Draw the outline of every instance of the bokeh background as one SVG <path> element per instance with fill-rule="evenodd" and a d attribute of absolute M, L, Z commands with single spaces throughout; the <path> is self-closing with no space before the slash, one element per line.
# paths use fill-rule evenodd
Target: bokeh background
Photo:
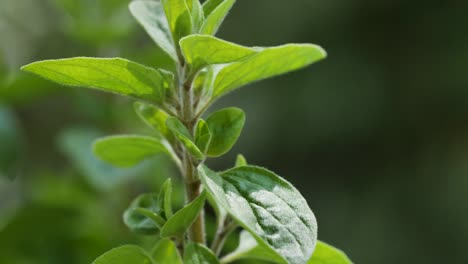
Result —
<path fill-rule="evenodd" d="M 245 87 L 220 101 L 215 107 L 239 106 L 245 109 L 248 118 L 244 132 L 235 148 L 225 158 L 209 161 L 212 168 L 223 169 L 231 166 L 237 153 L 243 153 L 251 163 L 268 167 L 295 184 L 308 200 L 319 221 L 319 238 L 344 249 L 357 264 L 436 263 L 468 263 L 468 73 L 468 1 L 404 0 L 381 1 L 369 0 L 293 0 L 289 1 L 239 0 L 220 32 L 220 37 L 245 45 L 269 46 L 292 42 L 307 42 L 321 44 L 329 53 L 328 59 L 304 70 Z M 126 243 L 152 244 L 152 239 L 132 235 L 122 223 L 121 213 L 138 193 L 157 190 L 165 178 L 179 179 L 175 168 L 162 157 L 132 169 L 115 169 L 95 159 L 90 150 L 90 143 L 101 135 L 124 133 L 151 133 L 137 119 L 129 100 L 85 89 L 61 87 L 19 71 L 19 67 L 35 60 L 77 56 L 124 57 L 155 67 L 168 67 L 168 58 L 160 52 L 127 12 L 128 0 L 0 0 L 0 263 L 29 264 L 89 264 L 96 256 L 113 247 Z M 235 247 L 235 236 L 229 244 Z"/>

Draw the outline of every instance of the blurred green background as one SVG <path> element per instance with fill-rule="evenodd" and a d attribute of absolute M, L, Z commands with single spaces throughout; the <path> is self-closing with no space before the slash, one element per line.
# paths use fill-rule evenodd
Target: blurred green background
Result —
<path fill-rule="evenodd" d="M 246 87 L 220 101 L 216 107 L 239 106 L 247 111 L 247 124 L 239 142 L 225 158 L 209 161 L 212 168 L 221 169 L 231 166 L 237 153 L 244 153 L 250 162 L 270 168 L 294 183 L 307 199 L 319 222 L 319 238 L 344 249 L 357 264 L 432 263 L 468 263 L 468 151 L 468 33 L 468 1 L 447 0 L 443 1 L 307 0 L 276 1 L 266 0 L 239 0 L 220 32 L 220 37 L 245 45 L 269 46 L 292 42 L 310 42 L 322 45 L 329 53 L 327 60 L 304 70 Z M 154 238 L 144 238 L 131 234 L 122 224 L 121 213 L 138 193 L 158 190 L 165 177 L 179 178 L 175 169 L 167 160 L 160 158 L 131 169 L 115 169 L 95 159 L 90 150 L 91 141 L 102 135 L 121 133 L 151 133 L 136 119 L 130 100 L 82 89 L 61 87 L 19 71 L 19 67 L 35 60 L 77 56 L 124 57 L 155 67 L 170 67 L 168 58 L 159 50 L 130 16 L 127 7 L 130 0 L 0 0 L 0 263 L 25 264 L 89 264 L 96 256 L 113 247 L 126 243 L 152 244 Z"/>

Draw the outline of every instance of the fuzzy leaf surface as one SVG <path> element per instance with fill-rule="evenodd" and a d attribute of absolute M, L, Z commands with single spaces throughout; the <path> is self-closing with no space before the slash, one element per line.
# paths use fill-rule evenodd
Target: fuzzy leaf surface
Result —
<path fill-rule="evenodd" d="M 312 257 L 307 264 L 352 264 L 352 262 L 347 256 L 344 252 L 332 246 L 320 241 L 318 241 L 317 246 Z"/>
<path fill-rule="evenodd" d="M 196 243 L 190 243 L 185 250 L 184 255 L 184 264 L 218 264 L 220 263 L 217 258 L 211 250 L 204 246 Z"/>
<path fill-rule="evenodd" d="M 215 112 L 207 118 L 206 122 L 210 130 L 212 135 L 211 142 L 207 151 L 207 155 L 211 157 L 217 157 L 222 155 L 229 151 L 235 143 L 239 137 L 242 131 L 243 127 L 245 123 L 245 113 L 241 109 L 237 108 L 226 108 Z"/>
<path fill-rule="evenodd" d="M 38 61 L 22 67 L 22 70 L 33 73 L 60 84 L 74 86 L 86 87 L 153 102 L 160 104 L 164 102 L 166 91 L 171 87 L 173 80 L 173 74 L 163 70 L 156 70 L 131 61 L 119 58 L 97 58 L 77 57 L 66 59 Z"/>
<path fill-rule="evenodd" d="M 288 182 L 272 172 L 260 167 L 248 166 L 243 166 L 218 174 L 205 167 L 199 167 L 200 177 L 207 191 L 214 197 L 216 202 L 227 210 L 234 220 L 252 234 L 260 245 L 264 246 L 272 252 L 291 264 L 306 264 L 315 248 L 317 240 L 317 225 L 315 217 L 302 195 Z"/>
<path fill-rule="evenodd" d="M 102 255 L 95 260 L 92 264 L 130 264 L 128 263 L 135 264 L 154 264 L 153 260 L 152 260 L 142 248 L 136 246 L 130 245 L 126 245 L 111 250 Z"/>

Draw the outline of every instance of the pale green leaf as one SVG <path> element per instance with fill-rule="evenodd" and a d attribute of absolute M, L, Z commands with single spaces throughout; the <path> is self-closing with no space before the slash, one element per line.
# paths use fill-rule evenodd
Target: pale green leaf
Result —
<path fill-rule="evenodd" d="M 203 8 L 199 0 L 185 0 L 188 2 L 192 1 L 192 5 L 191 10 L 193 25 L 193 32 L 198 32 L 205 20 L 204 11 L 203 13 Z"/>
<path fill-rule="evenodd" d="M 144 28 L 150 36 L 162 50 L 168 54 L 174 61 L 178 61 L 178 57 L 172 37 L 170 28 L 168 24 L 164 10 L 160 2 L 152 1 L 132 1 L 129 6 L 131 12 L 135 18 Z"/>
<path fill-rule="evenodd" d="M 156 264 L 184 264 L 178 251 L 174 242 L 169 239 L 161 239 L 156 245 L 152 253 L 153 258 Z"/>
<path fill-rule="evenodd" d="M 124 222 L 129 229 L 136 233 L 142 234 L 149 235 L 157 234 L 162 226 L 165 224 L 165 220 L 162 216 L 164 212 L 162 206 L 161 208 L 159 204 L 158 195 L 154 194 L 142 194 L 135 199 L 124 213 L 123 218 Z"/>
<path fill-rule="evenodd" d="M 182 123 L 180 120 L 174 117 L 171 117 L 166 120 L 166 124 L 168 128 L 172 131 L 177 138 L 185 147 L 190 154 L 195 158 L 199 160 L 203 160 L 205 157 L 203 153 L 201 151 L 196 145 L 193 141 L 192 137 L 187 129 Z"/>
<path fill-rule="evenodd" d="M 206 19 L 204 23 L 201 28 L 200 33 L 203 34 L 211 35 L 215 35 L 217 32 L 222 23 L 234 4 L 235 4 L 236 0 L 225 0 L 225 1 L 218 5 L 210 14 L 206 16 Z"/>
<path fill-rule="evenodd" d="M 211 250 L 204 246 L 196 243 L 190 243 L 186 248 L 184 254 L 184 264 L 218 264 L 220 263 L 216 256 L 215 255 Z"/>
<path fill-rule="evenodd" d="M 247 231 L 243 230 L 240 234 L 239 243 L 238 247 L 232 252 L 227 255 L 221 259 L 221 263 L 230 263 L 242 259 L 256 259 L 273 262 L 274 263 L 287 264 L 284 259 L 275 254 L 271 252 L 271 250 L 266 247 L 259 245 L 253 236 Z"/>
<path fill-rule="evenodd" d="M 102 255 L 95 260 L 92 264 L 154 264 L 154 262 L 142 248 L 136 246 L 130 245 L 126 245 L 111 250 Z"/>
<path fill-rule="evenodd" d="M 207 155 L 211 157 L 217 157 L 222 155 L 229 151 L 235 143 L 239 137 L 241 133 L 243 127 L 245 123 L 245 114 L 241 109 L 237 108 L 227 108 L 216 112 L 212 114 L 207 118 L 206 123 L 207 123 L 212 135 L 211 143 L 207 152 Z"/>
<path fill-rule="evenodd" d="M 171 88 L 173 81 L 173 74 L 162 70 L 157 70 L 120 58 L 94 58 L 78 57 L 66 59 L 39 61 L 22 67 L 22 70 L 36 74 L 42 77 L 64 85 L 87 87 L 153 102 L 160 104 L 164 102 L 167 90 Z"/>
<path fill-rule="evenodd" d="M 193 223 L 203 208 L 205 201 L 206 195 L 207 194 L 203 193 L 190 203 L 183 208 L 177 212 L 170 218 L 167 221 L 164 225 L 161 230 L 161 237 L 181 237 L 186 231 Z"/>
<path fill-rule="evenodd" d="M 150 127 L 156 131 L 159 136 L 166 138 L 169 142 L 173 142 L 174 138 L 172 132 L 168 129 L 166 125 L 166 120 L 170 117 L 167 113 L 160 109 L 150 104 L 139 102 L 135 102 L 134 107 L 135 111 L 140 118 L 142 120 Z"/>
<path fill-rule="evenodd" d="M 317 246 L 312 257 L 307 264 L 352 264 L 352 261 L 347 257 L 345 253 L 338 249 L 332 246 L 320 241 L 318 241 Z"/>
<path fill-rule="evenodd" d="M 250 232 L 260 244 L 271 250 L 290 264 L 306 264 L 313 252 L 317 241 L 317 225 L 315 217 L 302 195 L 288 182 L 272 172 L 262 168 L 250 166 L 243 166 L 226 171 L 220 175 L 204 167 L 199 167 L 199 175 L 207 191 L 215 198 L 215 202 L 226 209 L 236 222 Z"/>
<path fill-rule="evenodd" d="M 256 53 L 255 49 L 242 46 L 229 42 L 220 39 L 212 36 L 204 35 L 190 35 L 180 40 L 180 47 L 187 63 L 191 64 L 195 69 L 199 69 L 207 65 L 228 63 L 237 61 Z"/>
<path fill-rule="evenodd" d="M 248 164 L 246 159 L 242 154 L 238 154 L 237 158 L 236 159 L 235 167 L 247 166 Z"/>
<path fill-rule="evenodd" d="M 320 46 L 309 44 L 289 44 L 283 46 L 259 49 L 257 53 L 248 57 L 243 60 L 226 65 L 218 74 L 214 83 L 214 92 L 213 97 L 217 98 L 235 89 L 250 83 L 282 74 L 305 67 L 326 57 L 325 51 Z"/>
<path fill-rule="evenodd" d="M 163 208 L 165 219 L 167 219 L 171 218 L 173 214 L 172 205 L 172 193 L 173 189 L 172 185 L 172 181 L 169 177 L 164 183 L 161 189 L 158 200 L 160 209 L 161 208 Z"/>
<path fill-rule="evenodd" d="M 207 124 L 203 119 L 200 119 L 197 124 L 196 126 L 195 137 L 195 143 L 202 152 L 205 153 L 208 151 L 209 146 L 211 142 L 212 136 L 210 129 Z"/>
<path fill-rule="evenodd" d="M 122 136 L 111 136 L 96 140 L 94 144 L 94 153 L 102 160 L 115 166 L 124 168 L 133 166 L 149 158 L 159 154 L 166 154 L 172 156 L 166 145 L 162 144 L 158 139 L 146 136 L 124 135 Z"/>
<path fill-rule="evenodd" d="M 224 0 L 206 0 L 203 4 L 203 8 L 205 15 L 205 16 L 209 16 Z"/>
<path fill-rule="evenodd" d="M 163 4 L 166 16 L 167 17 L 172 34 L 174 43 L 178 43 L 181 38 L 188 35 L 192 33 L 192 25 L 191 8 L 187 5 L 186 0 L 161 0 L 162 5 Z M 189 0 L 189 5 L 191 1 Z"/>

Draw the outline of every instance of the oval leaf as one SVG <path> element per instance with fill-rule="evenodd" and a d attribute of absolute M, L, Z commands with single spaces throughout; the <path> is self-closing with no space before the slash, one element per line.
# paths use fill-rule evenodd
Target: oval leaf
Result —
<path fill-rule="evenodd" d="M 166 124 L 167 119 L 170 117 L 167 113 L 160 109 L 150 104 L 139 102 L 135 102 L 134 107 L 135 111 L 140 118 L 142 120 L 151 128 L 155 130 L 159 135 L 165 138 L 170 142 L 174 141 L 173 140 L 173 136 L 167 127 Z"/>
<path fill-rule="evenodd" d="M 211 143 L 207 152 L 207 155 L 211 157 L 217 157 L 222 155 L 229 151 L 235 143 L 239 137 L 241 133 L 243 127 L 245 123 L 245 114 L 241 109 L 237 108 L 227 108 L 216 112 L 212 114 L 207 118 L 206 123 L 207 123 L 212 135 Z"/>
<path fill-rule="evenodd" d="M 124 168 L 133 166 L 145 160 L 158 154 L 166 154 L 171 155 L 165 145 L 155 138 L 143 136 L 124 135 L 122 136 L 112 136 L 99 139 L 94 143 L 94 153 L 101 159 L 115 166 Z"/>
<path fill-rule="evenodd" d="M 352 261 L 347 257 L 345 253 L 338 249 L 332 246 L 320 241 L 318 241 L 317 246 L 312 257 L 307 264 L 352 264 Z"/>
<path fill-rule="evenodd" d="M 205 21 L 202 26 L 200 32 L 201 34 L 214 35 L 216 34 L 222 23 L 234 4 L 235 4 L 236 0 L 226 0 L 220 4 L 207 16 Z"/>
<path fill-rule="evenodd" d="M 190 243 L 186 248 L 184 254 L 184 264 L 217 264 L 221 263 L 219 261 L 212 251 L 204 246 L 196 243 Z"/>
<path fill-rule="evenodd" d="M 134 1 L 130 3 L 129 8 L 131 12 L 135 18 L 144 28 L 150 36 L 162 50 L 168 54 L 174 61 L 178 61 L 178 58 L 174 43 L 173 42 L 169 25 L 167 21 L 165 13 L 161 3 L 153 1 Z"/>
<path fill-rule="evenodd" d="M 206 153 L 211 142 L 212 136 L 211 132 L 206 122 L 202 119 L 200 119 L 197 124 L 196 127 L 195 139 L 195 143 L 203 153 Z"/>
<path fill-rule="evenodd" d="M 169 239 L 161 239 L 157 244 L 153 250 L 152 255 L 156 263 L 165 264 L 183 264 L 181 257 L 174 243 Z"/>
<path fill-rule="evenodd" d="M 187 129 L 182 123 L 180 120 L 174 117 L 171 117 L 166 120 L 166 124 L 168 128 L 172 131 L 178 140 L 184 145 L 187 150 L 195 159 L 199 160 L 203 160 L 205 157 L 203 153 L 201 151 L 193 141 L 189 131 Z"/>
<path fill-rule="evenodd" d="M 166 91 L 172 86 L 173 80 L 173 74 L 166 71 L 157 70 L 120 58 L 112 58 L 108 59 L 100 58 L 94 58 L 78 57 L 75 58 L 39 61 L 22 67 L 22 70 L 30 72 L 55 82 L 65 85 L 87 87 L 131 97 L 146 100 L 160 104 L 164 102 Z"/>
<path fill-rule="evenodd" d="M 161 230 L 161 237 L 181 237 L 186 231 L 193 223 L 202 209 L 204 205 L 205 199 L 205 193 L 203 193 L 190 203 L 176 213 L 170 218 L 168 220 L 164 225 Z"/>
<path fill-rule="evenodd" d="M 164 213 L 162 208 L 159 206 L 158 195 L 154 194 L 144 194 L 139 196 L 133 201 L 129 207 L 124 213 L 123 218 L 124 222 L 129 229 L 136 233 L 148 235 L 158 234 L 159 230 L 165 223 L 164 217 L 163 219 L 161 215 Z"/>
<path fill-rule="evenodd" d="M 153 264 L 153 261 L 142 248 L 135 246 L 129 245 L 119 247 L 111 250 L 99 257 L 92 264 L 130 264 L 128 263 L 135 264 Z"/>
<path fill-rule="evenodd" d="M 220 175 L 204 167 L 199 167 L 199 173 L 206 189 L 214 197 L 216 202 L 226 209 L 233 218 L 243 227 L 253 235 L 260 244 L 271 249 L 291 264 L 305 264 L 311 256 L 316 244 L 317 236 L 317 225 L 315 217 L 302 195 L 289 183 L 272 172 L 262 168 L 250 166 L 243 166 L 226 171 Z"/>

